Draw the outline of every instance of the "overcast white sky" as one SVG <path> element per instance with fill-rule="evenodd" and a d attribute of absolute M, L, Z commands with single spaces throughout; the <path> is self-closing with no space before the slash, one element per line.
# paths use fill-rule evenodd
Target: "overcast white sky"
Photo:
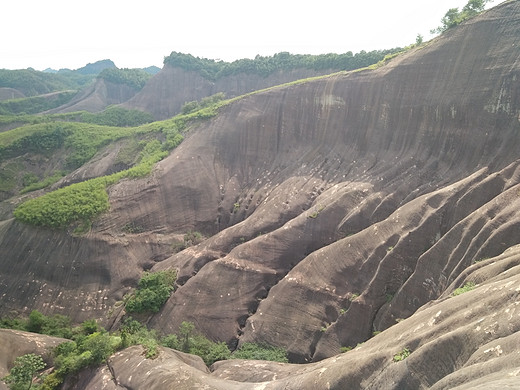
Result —
<path fill-rule="evenodd" d="M 147 67 L 153 65 L 162 67 L 163 59 L 173 51 L 189 53 L 195 56 L 230 61 L 241 58 L 252 58 L 256 55 L 272 55 L 282 50 L 295 54 L 311 54 L 356 52 L 405 46 L 414 42 L 418 33 L 430 39 L 429 30 L 440 25 L 440 20 L 449 8 L 463 7 L 468 0 L 330 0 L 311 1 L 267 0 L 258 1 L 236 0 L 191 0 L 175 1 L 153 0 L 144 1 L 98 0 L 79 1 L 63 0 L 8 0 L 1 3 L 2 21 L 0 25 L 0 68 L 19 69 L 30 67 L 38 70 L 67 68 L 76 69 L 96 60 L 112 59 L 119 68 Z M 498 5 L 503 0 L 495 0 L 492 5 Z"/>

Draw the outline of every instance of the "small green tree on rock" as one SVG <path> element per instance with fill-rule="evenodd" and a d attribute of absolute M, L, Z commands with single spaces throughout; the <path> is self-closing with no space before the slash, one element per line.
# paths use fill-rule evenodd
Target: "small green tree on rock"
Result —
<path fill-rule="evenodd" d="M 441 33 L 461 23 L 466 20 L 475 16 L 484 11 L 485 7 L 488 3 L 493 2 L 490 0 L 469 0 L 467 4 L 463 8 L 460 12 L 458 8 L 453 8 L 449 9 L 441 20 L 442 25 L 436 28 L 431 30 L 431 34 Z"/>
<path fill-rule="evenodd" d="M 31 388 L 33 380 L 38 372 L 46 367 L 42 357 L 35 354 L 28 354 L 17 357 L 15 360 L 13 367 L 8 375 L 2 379 L 11 390 L 27 390 Z"/>

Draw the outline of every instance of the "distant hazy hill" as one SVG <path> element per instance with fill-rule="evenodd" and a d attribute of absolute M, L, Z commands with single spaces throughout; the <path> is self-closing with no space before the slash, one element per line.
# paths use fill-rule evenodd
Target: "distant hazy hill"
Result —
<path fill-rule="evenodd" d="M 73 70 L 64 68 L 59 70 L 48 68 L 43 71 L 38 71 L 31 68 L 15 70 L 0 69 L 0 89 L 6 91 L 5 96 L 1 95 L 3 99 L 19 98 L 24 96 L 29 97 L 60 91 L 71 90 L 82 90 L 95 80 L 95 79 L 104 69 L 118 69 L 112 60 L 106 59 L 87 64 L 81 68 Z M 140 70 L 147 74 L 154 75 L 161 70 L 155 66 L 151 66 Z"/>
<path fill-rule="evenodd" d="M 102 60 L 92 63 L 90 63 L 83 67 L 75 70 L 74 72 L 85 75 L 96 75 L 98 74 L 105 69 L 110 68 L 116 68 L 116 66 L 113 61 L 112 61 L 108 59 L 104 59 L 106 60 Z"/>

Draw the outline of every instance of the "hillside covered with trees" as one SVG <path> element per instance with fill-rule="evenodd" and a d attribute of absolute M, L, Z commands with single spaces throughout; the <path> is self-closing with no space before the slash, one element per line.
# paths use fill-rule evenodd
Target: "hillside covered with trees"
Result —
<path fill-rule="evenodd" d="M 197 57 L 187 54 L 173 52 L 164 59 L 164 64 L 196 72 L 207 79 L 214 80 L 227 76 L 243 73 L 260 75 L 265 77 L 275 72 L 297 69 L 330 70 L 351 70 L 365 67 L 381 61 L 386 55 L 401 52 L 403 48 L 395 48 L 387 50 L 364 51 L 354 54 L 350 52 L 339 54 L 332 53 L 319 55 L 312 55 L 292 54 L 288 52 L 282 52 L 269 56 L 257 56 L 253 59 L 241 59 L 231 62 L 220 61 Z"/>

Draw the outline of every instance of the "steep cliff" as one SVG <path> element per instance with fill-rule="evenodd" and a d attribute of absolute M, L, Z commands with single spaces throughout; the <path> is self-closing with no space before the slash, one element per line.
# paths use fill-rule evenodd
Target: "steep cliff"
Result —
<path fill-rule="evenodd" d="M 77 320 L 96 316 L 109 326 L 120 311 L 119 299 L 134 286 L 141 270 L 177 269 L 179 287 L 163 308 L 147 324 L 165 333 L 176 331 L 181 321 L 191 321 L 211 339 L 226 341 L 231 347 L 251 340 L 286 347 L 292 362 L 314 362 L 303 366 L 221 361 L 210 374 L 197 363 L 164 349 L 156 362 L 144 359 L 136 347 L 117 353 L 108 364 L 114 380 L 101 385 L 106 368 L 85 381 L 95 388 L 161 388 L 165 382 L 180 389 L 206 386 L 215 389 L 398 388 L 501 388 L 519 383 L 518 332 L 520 213 L 520 63 L 520 1 L 508 1 L 449 31 L 426 45 L 415 48 L 379 68 L 339 74 L 252 94 L 222 108 L 218 116 L 191 129 L 185 140 L 144 179 L 123 181 L 109 188 L 111 209 L 96 222 L 91 232 L 82 237 L 27 227 L 11 219 L 0 222 L 0 313 L 27 307 L 68 314 Z M 209 239 L 174 255 L 175 235 L 198 230 Z M 411 353 L 405 361 L 394 362 L 392 357 L 407 348 Z M 471 282 L 475 290 L 456 296 L 452 293 Z M 127 225 L 139 226 L 140 234 L 123 233 Z M 340 356 L 341 346 L 355 349 Z M 155 366 L 158 375 L 146 375 Z M 82 308 L 70 302 L 86 302 Z"/>
<path fill-rule="evenodd" d="M 300 69 L 281 71 L 276 72 L 264 77 L 256 74 L 242 74 L 226 76 L 214 81 L 205 78 L 195 71 L 189 71 L 166 64 L 162 70 L 150 80 L 140 92 L 123 104 L 124 108 L 136 109 L 152 113 L 156 119 L 166 119 L 180 112 L 183 105 L 191 101 L 198 101 L 205 97 L 222 92 L 229 98 L 245 94 L 254 91 L 296 80 L 331 73 L 324 70 L 318 71 L 307 69 Z"/>

